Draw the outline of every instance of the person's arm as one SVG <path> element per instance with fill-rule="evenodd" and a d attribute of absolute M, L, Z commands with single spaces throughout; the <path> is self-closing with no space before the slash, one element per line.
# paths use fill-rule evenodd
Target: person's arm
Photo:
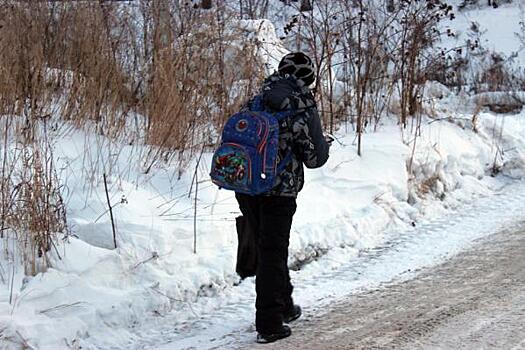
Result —
<path fill-rule="evenodd" d="M 299 119 L 294 122 L 293 127 L 293 135 L 295 146 L 295 152 L 299 159 L 304 163 L 307 168 L 317 168 L 322 166 L 327 162 L 329 155 L 329 144 L 326 140 L 323 134 L 319 115 L 316 107 L 309 107 Z"/>

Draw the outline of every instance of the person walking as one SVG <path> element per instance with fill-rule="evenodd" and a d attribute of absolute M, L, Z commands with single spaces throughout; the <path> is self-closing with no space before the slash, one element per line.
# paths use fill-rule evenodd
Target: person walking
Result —
<path fill-rule="evenodd" d="M 312 60 L 301 51 L 285 55 L 280 62 L 277 72 L 266 78 L 261 88 L 262 101 L 264 110 L 275 112 L 290 111 L 292 115 L 279 123 L 278 159 L 288 162 L 277 175 L 272 189 L 266 193 L 251 195 L 238 192 L 235 195 L 242 213 L 255 233 L 257 250 L 256 287 L 256 314 L 255 321 L 258 343 L 270 343 L 291 335 L 291 328 L 286 325 L 300 317 L 302 312 L 299 305 L 294 304 L 292 296 L 293 287 L 291 283 L 287 264 L 290 233 L 293 216 L 296 210 L 296 198 L 304 183 L 304 174 L 303 165 L 309 168 L 318 168 L 325 164 L 329 156 L 330 138 L 323 135 L 320 118 L 313 95 L 309 87 L 315 80 L 315 70 Z M 256 101 L 254 97 L 245 105 L 244 110 L 252 110 Z"/>

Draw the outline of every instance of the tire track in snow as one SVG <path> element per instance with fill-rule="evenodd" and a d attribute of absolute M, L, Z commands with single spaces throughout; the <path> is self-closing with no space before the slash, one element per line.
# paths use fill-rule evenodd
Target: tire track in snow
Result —
<path fill-rule="evenodd" d="M 412 279 L 405 281 L 394 281 L 377 289 L 352 296 L 332 305 L 326 310 L 317 314 L 311 322 L 296 322 L 293 336 L 265 349 L 297 349 L 299 345 L 303 349 L 406 349 L 518 349 L 525 338 L 525 241 L 525 220 L 487 237 L 477 240 L 475 245 L 440 264 L 426 269 Z"/>

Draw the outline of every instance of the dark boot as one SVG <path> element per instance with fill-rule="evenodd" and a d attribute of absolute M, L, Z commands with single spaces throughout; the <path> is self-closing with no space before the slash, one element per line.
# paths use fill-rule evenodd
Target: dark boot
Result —
<path fill-rule="evenodd" d="M 271 343 L 276 341 L 290 336 L 291 334 L 291 329 L 287 325 L 283 325 L 281 329 L 278 331 L 270 334 L 258 333 L 257 338 L 257 343 L 265 344 L 266 343 Z"/>
<path fill-rule="evenodd" d="M 299 318 L 302 314 L 302 310 L 300 306 L 298 305 L 293 305 L 293 306 L 288 312 L 284 313 L 283 318 L 283 322 L 286 323 L 290 323 L 294 321 Z"/>

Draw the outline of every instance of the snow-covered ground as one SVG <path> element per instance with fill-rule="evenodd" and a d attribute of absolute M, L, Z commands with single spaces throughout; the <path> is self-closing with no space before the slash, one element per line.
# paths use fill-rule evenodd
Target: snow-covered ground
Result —
<path fill-rule="evenodd" d="M 439 263 L 472 245 L 477 239 L 524 222 L 525 216 L 522 204 L 525 200 L 525 183 L 517 183 L 505 187 L 491 196 L 479 198 L 474 202 L 435 220 L 424 220 L 412 228 L 387 230 L 388 240 L 377 247 L 359 252 L 350 247 L 334 249 L 314 263 L 310 264 L 303 270 L 292 274 L 295 284 L 295 299 L 302 305 L 306 322 L 311 317 L 321 312 L 340 300 L 352 298 L 354 294 L 376 288 L 382 284 L 394 280 L 398 283 L 412 278 L 422 269 Z M 253 281 L 249 281 L 248 288 L 238 288 L 213 300 L 221 306 L 209 313 L 195 307 L 194 311 L 201 314 L 192 321 L 182 327 L 174 327 L 175 322 L 169 317 L 140 331 L 143 338 L 138 344 L 129 344 L 130 348 L 152 348 L 168 350 L 181 349 L 195 349 L 249 348 L 255 341 L 253 321 L 254 308 Z"/>
<path fill-rule="evenodd" d="M 447 41 L 457 46 L 461 46 L 465 40 L 469 38 L 469 30 L 472 26 L 472 23 L 476 23 L 481 34 L 481 40 L 480 45 L 489 50 L 502 53 L 508 57 L 515 53 L 518 54 L 517 62 L 522 62 L 525 58 L 525 48 L 517 39 L 516 33 L 520 33 L 520 22 L 524 20 L 525 13 L 521 9 L 525 10 L 525 2 L 522 0 L 517 0 L 510 4 L 502 4 L 497 8 L 489 8 L 485 6 L 486 0 L 481 8 L 481 6 L 459 11 L 455 11 L 456 19 L 447 23 L 454 32 L 455 36 Z M 460 4 L 460 1 L 455 2 Z"/>
<path fill-rule="evenodd" d="M 154 348 L 163 343 L 166 349 L 225 345 L 253 341 L 253 278 L 241 282 L 235 273 L 236 238 L 235 219 L 239 211 L 232 193 L 218 190 L 208 179 L 211 154 L 204 154 L 199 164 L 195 158 L 187 171 L 181 174 L 175 167 L 158 169 L 148 175 L 141 174 L 136 165 L 143 155 L 137 147 L 112 145 L 102 137 L 79 131 L 58 140 L 55 149 L 65 184 L 69 220 L 75 235 L 59 246 L 60 257 L 53 255 L 53 268 L 32 278 L 24 277 L 20 264 L 0 258 L 0 348 L 71 349 Z M 414 138 L 414 129 L 403 130 L 386 119 L 377 132 L 364 135 L 363 156 L 358 158 L 354 134 L 337 133 L 328 164 L 319 170 L 307 170 L 305 189 L 300 193 L 290 241 L 290 266 L 303 266 L 291 274 L 297 287 L 295 298 L 310 311 L 360 288 L 369 287 L 438 261 L 466 246 L 475 239 L 522 215 L 525 171 L 525 112 L 515 115 L 480 113 L 473 119 L 468 99 L 454 96 L 444 88 L 434 84 L 427 89 L 429 116 L 423 120 L 419 137 Z M 113 151 L 119 154 L 116 167 L 126 176 L 110 176 L 110 194 L 116 220 L 118 249 L 114 250 L 111 227 L 100 170 L 92 180 L 88 164 L 112 161 Z M 194 168 L 198 173 L 197 222 L 194 226 Z M 489 176 L 495 162 L 499 173 L 496 177 Z M 194 254 L 194 228 L 198 237 Z"/>

